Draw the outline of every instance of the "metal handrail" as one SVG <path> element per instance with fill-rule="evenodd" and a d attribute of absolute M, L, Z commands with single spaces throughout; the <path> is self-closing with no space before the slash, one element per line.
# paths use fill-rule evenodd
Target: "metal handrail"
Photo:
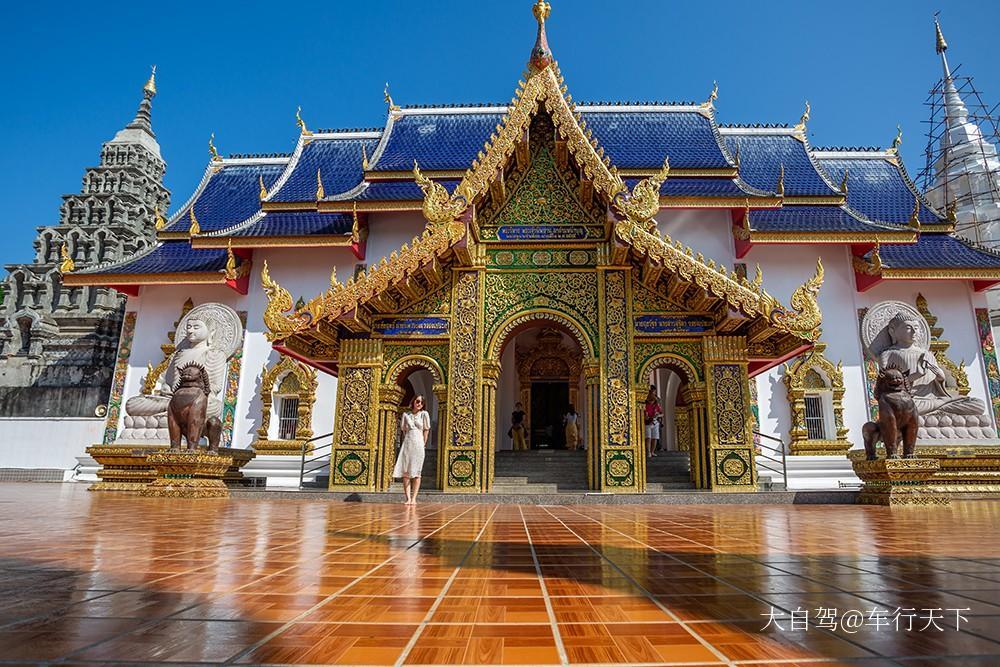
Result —
<path fill-rule="evenodd" d="M 752 431 L 754 435 L 761 439 L 766 439 L 778 443 L 778 446 L 773 446 L 758 442 L 754 444 L 764 449 L 780 454 L 780 459 L 763 453 L 756 455 L 756 458 L 763 458 L 768 461 L 772 462 L 776 465 L 780 465 L 780 469 L 771 467 L 766 464 L 762 464 L 758 462 L 758 466 L 770 471 L 781 475 L 784 487 L 787 491 L 788 485 L 787 464 L 785 446 L 784 441 L 779 438 L 756 431 Z"/>
<path fill-rule="evenodd" d="M 332 450 L 333 443 L 332 439 L 333 432 L 317 436 L 305 441 L 302 446 L 301 456 L 300 471 L 299 488 L 303 488 L 304 484 L 304 479 L 306 475 L 322 469 L 328 463 L 324 463 L 306 470 L 306 466 L 321 460 L 328 459 L 330 452 L 306 459 L 308 454 L 313 454 L 328 449 Z M 327 437 L 331 438 L 329 443 L 318 446 L 310 447 L 310 445 L 316 441 Z"/>

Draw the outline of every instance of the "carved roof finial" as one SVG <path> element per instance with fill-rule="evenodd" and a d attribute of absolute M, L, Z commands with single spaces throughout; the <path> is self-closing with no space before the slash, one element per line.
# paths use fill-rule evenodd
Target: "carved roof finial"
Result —
<path fill-rule="evenodd" d="M 529 58 L 529 70 L 533 72 L 542 71 L 552 64 L 554 60 L 552 52 L 548 45 L 545 30 L 545 22 L 551 13 L 551 4 L 543 0 L 537 0 L 531 9 L 538 24 L 536 39 Z"/>
<path fill-rule="evenodd" d="M 901 144 L 902 140 L 902 132 L 901 125 L 897 124 L 897 133 L 893 140 L 891 145 L 887 152 L 893 155 L 898 154 L 898 149 Z"/>
<path fill-rule="evenodd" d="M 848 194 L 848 179 L 849 171 L 846 167 L 844 173 L 840 186 L 842 194 L 846 197 Z"/>
<path fill-rule="evenodd" d="M 311 136 L 312 132 L 308 130 L 308 129 L 301 115 L 301 106 L 298 106 L 296 112 L 295 116 L 296 120 L 296 125 L 299 127 L 301 135 L 306 136 Z"/>
<path fill-rule="evenodd" d="M 783 163 L 781 163 L 779 167 L 779 171 L 778 180 L 776 186 L 776 193 L 780 195 L 784 195 L 785 190 L 784 181 L 785 172 Z"/>
<path fill-rule="evenodd" d="M 352 244 L 358 244 L 360 241 L 360 227 L 357 209 L 357 201 L 354 200 L 352 210 L 352 221 L 351 240 Z"/>
<path fill-rule="evenodd" d="M 222 160 L 221 156 L 220 156 L 214 143 L 214 132 L 210 134 L 208 142 L 208 150 L 211 157 L 211 162 L 221 162 Z"/>
<path fill-rule="evenodd" d="M 911 228 L 918 229 L 920 228 L 919 217 L 921 206 L 920 197 L 915 195 L 914 198 L 914 206 L 908 224 Z"/>
<path fill-rule="evenodd" d="M 161 209 L 158 206 L 155 211 L 155 229 L 158 231 L 163 230 L 166 226 L 167 221 L 166 220 Z"/>
<path fill-rule="evenodd" d="M 227 239 L 227 257 L 225 267 L 225 276 L 226 280 L 235 281 L 238 277 L 236 258 L 232 249 L 232 239 Z"/>
<path fill-rule="evenodd" d="M 943 35 L 938 17 L 940 13 L 935 11 L 934 18 L 936 37 L 936 53 L 942 54 L 948 49 L 948 45 Z"/>
<path fill-rule="evenodd" d="M 63 274 L 71 273 L 75 268 L 75 263 L 68 250 L 68 245 L 64 242 L 60 249 L 60 253 L 61 261 L 59 271 Z"/>
<path fill-rule="evenodd" d="M 713 81 L 713 87 L 711 92 L 708 98 L 701 106 L 706 109 L 714 109 L 714 104 L 718 97 L 718 90 L 719 90 L 717 81 Z"/>
<path fill-rule="evenodd" d="M 369 162 L 366 149 L 364 142 L 361 142 L 362 162 L 362 167 L 366 172 L 369 168 Z"/>
<path fill-rule="evenodd" d="M 321 200 L 325 198 L 325 191 L 322 180 L 321 175 L 321 171 L 318 167 L 316 176 L 317 184 L 316 197 L 317 201 Z"/>
<path fill-rule="evenodd" d="M 195 214 L 194 205 L 192 204 L 190 211 L 190 218 L 189 235 L 193 236 L 197 235 L 201 233 L 200 225 Z"/>
<path fill-rule="evenodd" d="M 388 107 L 390 113 L 401 111 L 399 105 L 395 104 L 391 96 L 389 86 L 389 84 L 386 80 L 384 88 L 384 100 Z"/>
<path fill-rule="evenodd" d="M 148 93 L 149 97 L 154 97 L 157 93 L 155 80 L 156 68 L 155 63 L 151 68 L 151 74 L 145 85 L 143 89 L 144 93 Z"/>
<path fill-rule="evenodd" d="M 262 175 L 259 175 L 259 200 L 263 201 L 267 198 L 268 192 L 266 187 L 263 181 Z"/>
<path fill-rule="evenodd" d="M 810 118 L 810 114 L 811 110 L 810 103 L 806 100 L 804 111 L 800 117 L 799 122 L 795 125 L 794 130 L 800 133 L 805 133 L 807 124 Z"/>

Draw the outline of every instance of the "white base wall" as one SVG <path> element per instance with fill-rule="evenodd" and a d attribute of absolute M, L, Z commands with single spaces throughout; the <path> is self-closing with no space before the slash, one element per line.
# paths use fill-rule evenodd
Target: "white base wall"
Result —
<path fill-rule="evenodd" d="M 0 468 L 40 469 L 60 469 L 70 472 L 77 464 L 77 457 L 83 455 L 85 448 L 102 442 L 105 423 L 104 418 L 0 418 Z"/>
<path fill-rule="evenodd" d="M 786 456 L 787 490 L 841 489 L 845 485 L 860 486 L 862 482 L 855 474 L 849 459 L 839 456 Z M 770 478 L 772 482 L 781 483 L 780 475 L 762 467 L 763 463 L 774 467 L 773 462 L 758 458 L 758 478 Z"/>

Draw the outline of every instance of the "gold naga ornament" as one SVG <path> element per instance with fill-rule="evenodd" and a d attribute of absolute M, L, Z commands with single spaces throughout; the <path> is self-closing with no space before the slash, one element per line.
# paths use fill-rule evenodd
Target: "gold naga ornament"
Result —
<path fill-rule="evenodd" d="M 423 175 L 415 159 L 413 170 L 414 178 L 424 195 L 422 209 L 424 216 L 430 227 L 435 227 L 452 222 L 465 211 L 468 205 L 467 199 L 459 195 L 449 195 L 445 187 Z"/>
<path fill-rule="evenodd" d="M 160 231 L 166 227 L 167 221 L 163 215 L 162 210 L 157 206 L 155 213 L 155 230 Z"/>
<path fill-rule="evenodd" d="M 306 315 L 294 310 L 294 302 L 290 293 L 271 278 L 267 261 L 264 260 L 261 275 L 261 284 L 267 298 L 267 303 L 263 315 L 263 320 L 268 329 L 267 338 L 272 341 L 284 338 L 304 328 L 309 322 Z"/>
<path fill-rule="evenodd" d="M 653 218 L 658 213 L 660 206 L 660 189 L 668 177 L 670 171 L 669 158 L 665 158 L 661 168 L 653 175 L 638 182 L 629 194 L 620 191 L 614 200 L 614 207 L 625 218 L 639 225 L 648 232 L 653 232 L 656 228 L 656 224 Z"/>
<path fill-rule="evenodd" d="M 822 313 L 818 304 L 818 295 L 824 280 L 824 269 L 821 259 L 817 258 L 816 273 L 802 285 L 794 291 L 790 299 L 791 311 L 781 308 L 773 298 L 768 295 L 774 305 L 769 315 L 771 321 L 785 330 L 795 333 L 810 340 L 817 340 L 821 332 L 819 328 L 822 322 Z"/>

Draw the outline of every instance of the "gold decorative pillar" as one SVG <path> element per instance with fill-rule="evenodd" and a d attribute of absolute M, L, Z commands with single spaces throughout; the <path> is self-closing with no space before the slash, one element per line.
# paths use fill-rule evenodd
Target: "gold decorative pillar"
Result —
<path fill-rule="evenodd" d="M 444 460 L 445 442 L 449 433 L 447 415 L 448 386 L 444 383 L 435 383 L 431 388 L 437 400 L 438 412 L 437 438 L 435 442 L 436 468 L 435 484 L 434 488 L 439 489 L 443 488 L 445 471 Z"/>
<path fill-rule="evenodd" d="M 703 339 L 703 352 L 705 367 L 708 427 L 708 487 L 714 491 L 757 491 L 757 479 L 752 431 L 752 414 L 750 409 L 747 349 L 746 338 L 739 336 L 708 336 Z"/>
<path fill-rule="evenodd" d="M 488 360 L 482 363 L 482 400 L 480 412 L 481 422 L 480 426 L 484 445 L 482 449 L 482 463 L 485 491 L 489 491 L 492 487 L 494 474 L 494 466 L 496 446 L 496 398 L 501 369 L 501 364 L 497 361 Z"/>
<path fill-rule="evenodd" d="M 687 412 L 689 416 L 690 438 L 690 455 L 691 477 L 692 481 L 698 489 L 708 488 L 707 466 L 706 462 L 708 458 L 708 442 L 705 383 L 689 383 L 684 389 L 683 397 L 687 405 Z"/>
<path fill-rule="evenodd" d="M 342 341 L 333 440 L 330 468 L 330 489 L 348 491 L 376 491 L 380 486 L 381 458 L 378 415 L 379 402 L 377 378 L 381 377 L 383 363 L 380 339 L 349 339 Z"/>
<path fill-rule="evenodd" d="M 599 490 L 620 493 L 642 493 L 645 487 L 643 441 L 631 391 L 634 361 L 631 303 L 631 278 L 628 270 L 615 268 L 603 268 L 598 271 L 601 379 L 599 396 L 601 421 L 599 442 L 595 448 L 598 467 L 597 480 Z"/>
<path fill-rule="evenodd" d="M 692 421 L 690 406 L 675 406 L 674 420 L 675 440 L 678 451 L 691 451 L 691 443 L 693 437 L 691 419 Z"/>
<path fill-rule="evenodd" d="M 400 404 L 404 395 L 403 388 L 395 384 L 382 384 L 379 389 L 379 402 L 377 426 L 377 442 L 379 467 L 378 484 L 378 490 L 383 491 L 388 489 L 392 482 L 392 472 L 395 461 L 396 442 L 399 432 Z"/>
<path fill-rule="evenodd" d="M 585 395 L 584 417 L 586 424 L 586 443 L 588 474 L 588 488 L 597 490 L 600 486 L 598 474 L 600 468 L 597 456 L 601 420 L 600 415 L 599 389 L 600 383 L 600 365 L 597 359 L 588 359 L 583 362 L 582 368 L 585 386 Z"/>
<path fill-rule="evenodd" d="M 483 468 L 486 455 L 482 416 L 478 412 L 483 404 L 483 304 L 484 284 L 482 271 L 473 270 L 456 270 L 454 279 L 452 312 L 447 409 L 447 428 L 440 455 L 443 460 L 442 490 L 446 492 L 486 492 L 488 485 L 488 476 Z"/>

